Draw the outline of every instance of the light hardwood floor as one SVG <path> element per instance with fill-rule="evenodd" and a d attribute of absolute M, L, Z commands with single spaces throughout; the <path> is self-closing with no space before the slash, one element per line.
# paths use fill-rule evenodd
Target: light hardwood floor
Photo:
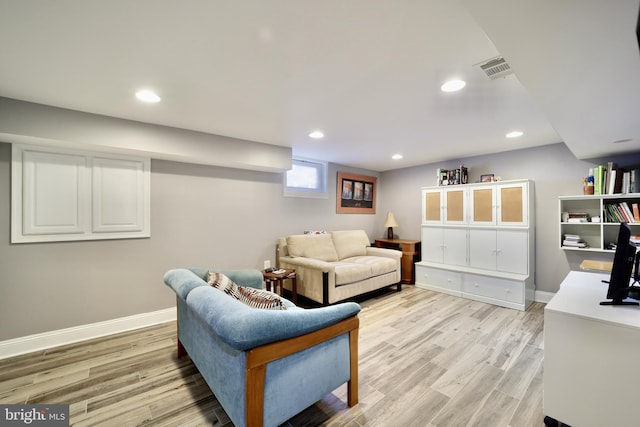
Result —
<path fill-rule="evenodd" d="M 346 404 L 346 387 L 342 387 L 287 422 L 284 426 L 443 426 L 544 427 L 542 408 L 543 305 L 535 302 L 526 313 L 454 297 L 405 285 L 401 293 L 389 291 L 361 301 L 359 353 L 359 404 L 349 409 Z M 175 323 L 174 322 L 12 358 L 0 361 L 0 403 L 70 403 L 71 425 L 140 426 L 194 426 L 198 425 L 231 426 L 229 419 L 189 359 L 176 359 Z"/>

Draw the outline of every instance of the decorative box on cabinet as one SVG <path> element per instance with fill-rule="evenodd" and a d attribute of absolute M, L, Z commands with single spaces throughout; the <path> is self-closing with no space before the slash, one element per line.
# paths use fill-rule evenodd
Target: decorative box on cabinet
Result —
<path fill-rule="evenodd" d="M 462 218 L 457 215 L 455 223 L 446 221 L 449 204 L 446 197 L 448 188 L 422 188 L 423 215 L 422 220 L 422 261 L 416 264 L 416 286 L 517 309 L 525 310 L 533 300 L 535 290 L 534 277 L 534 222 L 533 182 L 528 180 L 514 180 L 495 183 L 471 184 L 456 186 L 455 190 L 462 194 L 462 206 L 455 205 Z M 440 204 L 436 210 L 436 200 Z"/>
<path fill-rule="evenodd" d="M 640 193 L 629 193 L 627 194 L 563 196 L 559 197 L 559 210 L 558 214 L 559 224 L 559 245 L 563 250 L 609 252 L 613 253 L 612 249 L 607 249 L 608 245 L 616 242 L 620 221 L 609 222 L 605 213 L 608 205 L 618 205 L 625 202 L 632 210 L 633 204 L 640 204 Z M 563 241 L 566 234 L 578 235 L 589 245 L 585 248 L 581 248 L 569 246 L 563 246 Z M 571 214 L 582 213 L 587 215 L 588 222 L 570 222 L 561 216 L 565 212 Z M 633 235 L 640 235 L 640 222 L 629 222 Z M 595 217 L 601 218 L 598 222 L 591 221 Z"/>

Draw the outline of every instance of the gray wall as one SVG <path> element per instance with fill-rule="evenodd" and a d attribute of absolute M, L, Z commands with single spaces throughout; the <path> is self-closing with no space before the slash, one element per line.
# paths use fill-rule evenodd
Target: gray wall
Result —
<path fill-rule="evenodd" d="M 235 169 L 162 160 L 153 160 L 151 170 L 151 239 L 54 243 L 10 244 L 10 144 L 0 142 L 0 341 L 18 337 L 165 309 L 174 306 L 174 295 L 162 283 L 162 276 L 167 269 L 180 266 L 197 266 L 235 268 L 261 268 L 265 259 L 273 261 L 276 237 L 309 229 L 365 229 L 372 240 L 385 235 L 384 218 L 388 209 L 393 211 L 400 225 L 394 230 L 401 238 L 420 239 L 420 187 L 434 185 L 437 167 L 454 168 L 462 162 L 469 168 L 471 182 L 479 179 L 480 174 L 493 173 L 505 179 L 529 178 L 534 180 L 536 188 L 537 244 L 536 257 L 537 285 L 539 290 L 554 292 L 570 268 L 575 268 L 581 257 L 573 253 L 566 253 L 558 249 L 557 196 L 579 194 L 581 190 L 580 178 L 586 174 L 588 167 L 607 160 L 589 162 L 576 160 L 563 144 L 514 151 L 379 173 L 331 164 L 329 168 L 329 199 L 283 198 L 281 174 Z M 378 207 L 376 215 L 335 214 L 336 172 L 340 171 L 378 176 Z M 635 155 L 616 160 L 621 166 L 640 164 L 640 153 Z M 144 133 L 148 126 L 141 124 L 137 131 Z M 85 126 L 84 132 L 89 135 L 92 128 Z"/>
<path fill-rule="evenodd" d="M 384 232 L 375 215 L 335 214 L 335 191 L 337 170 L 379 176 L 372 172 L 333 165 L 329 168 L 329 199 L 284 198 L 280 174 L 156 160 L 151 164 L 151 239 L 49 243 L 10 244 L 10 178 L 11 144 L 0 143 L 0 341 L 23 336 L 113 319 L 173 307 L 176 295 L 162 284 L 162 276 L 169 268 L 189 266 L 232 268 L 262 268 L 264 259 L 275 263 L 275 243 L 278 236 L 301 232 L 306 229 L 343 229 L 358 228 L 366 230 L 372 239 Z"/>
<path fill-rule="evenodd" d="M 456 161 L 444 162 L 385 172 L 381 175 L 385 188 L 391 191 L 384 191 L 380 211 L 392 210 L 400 226 L 393 230 L 401 238 L 420 240 L 421 208 L 420 193 L 421 187 L 435 185 L 437 168 L 454 169 L 462 163 L 469 168 L 469 182 L 478 182 L 482 174 L 492 173 L 504 180 L 527 178 L 534 181 L 535 189 L 536 243 L 535 281 L 537 291 L 556 292 L 559 285 L 570 270 L 579 268 L 580 263 L 584 258 L 612 260 L 612 254 L 589 253 L 559 250 L 559 226 L 558 197 L 562 196 L 582 194 L 582 177 L 586 176 L 589 168 L 612 160 L 620 167 L 640 166 L 640 152 L 622 157 L 583 161 L 575 159 L 564 143 L 560 143 L 536 148 L 524 149 L 462 159 Z"/>

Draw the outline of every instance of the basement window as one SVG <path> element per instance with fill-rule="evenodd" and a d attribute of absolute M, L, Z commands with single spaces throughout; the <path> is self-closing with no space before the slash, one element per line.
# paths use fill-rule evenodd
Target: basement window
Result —
<path fill-rule="evenodd" d="M 296 157 L 292 157 L 292 168 L 283 174 L 284 197 L 326 198 L 328 198 L 327 191 L 327 163 L 321 161 Z"/>

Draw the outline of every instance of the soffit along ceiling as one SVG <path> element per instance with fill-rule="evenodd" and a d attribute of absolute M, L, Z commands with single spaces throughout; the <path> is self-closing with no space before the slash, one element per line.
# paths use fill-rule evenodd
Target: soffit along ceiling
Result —
<path fill-rule="evenodd" d="M 388 170 L 564 141 L 578 158 L 601 156 L 640 149 L 640 56 L 635 35 L 638 0 L 595 1 L 435 0 L 327 0 L 319 1 L 275 0 L 219 1 L 120 0 L 100 1 L 0 0 L 0 96 L 104 115 L 291 147 L 293 154 L 376 171 Z M 516 73 L 492 81 L 477 65 L 497 56 L 503 56 Z M 134 99 L 135 90 L 152 88 L 163 98 L 159 104 L 145 105 Z M 454 77 L 467 81 L 463 91 L 449 93 L 440 92 L 441 84 Z M 313 140 L 307 135 L 317 128 L 325 133 L 323 140 Z M 525 132 L 521 138 L 509 139 L 504 135 L 514 129 Z M 391 160 L 394 153 L 402 153 L 403 160 Z"/>

